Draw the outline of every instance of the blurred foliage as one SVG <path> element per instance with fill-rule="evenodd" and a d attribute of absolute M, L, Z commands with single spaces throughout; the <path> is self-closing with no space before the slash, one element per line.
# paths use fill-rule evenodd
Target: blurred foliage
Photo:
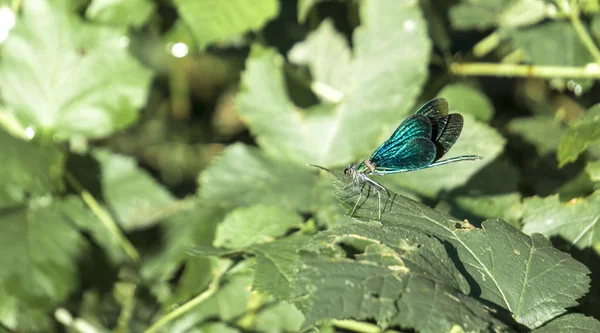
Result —
<path fill-rule="evenodd" d="M 386 329 L 421 332 L 600 331 L 600 98 L 600 2 L 596 0 L 360 0 L 227 0 L 0 0 L 0 208 L 0 332 L 294 332 L 311 329 L 327 332 L 379 332 Z M 378 195 L 366 188 L 353 217 L 349 216 L 360 191 L 342 171 L 347 164 L 363 160 L 422 104 L 433 97 L 446 97 L 451 111 L 464 115 L 464 129 L 447 156 L 482 155 L 483 161 L 457 163 L 411 173 L 377 177 L 391 192 L 382 196 L 383 215 L 380 220 Z M 457 70 L 457 65 L 484 65 L 479 73 Z"/>

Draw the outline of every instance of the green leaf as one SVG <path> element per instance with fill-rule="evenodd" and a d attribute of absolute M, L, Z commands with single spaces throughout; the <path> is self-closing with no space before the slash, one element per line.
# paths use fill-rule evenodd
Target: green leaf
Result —
<path fill-rule="evenodd" d="M 304 23 L 308 14 L 314 5 L 318 2 L 324 0 L 298 0 L 297 9 L 297 18 L 299 23 Z"/>
<path fill-rule="evenodd" d="M 50 2 L 41 0 L 32 0 L 23 3 L 23 14 L 10 34 L 2 49 L 0 67 L 0 75 L 3 79 L 3 88 L 0 92 L 8 108 L 16 117 L 24 128 L 31 127 L 36 131 L 52 135 L 57 140 L 67 140 L 74 137 L 101 138 L 128 126 L 136 120 L 139 108 L 146 102 L 147 90 L 152 74 L 131 57 L 127 49 L 120 46 L 120 38 L 126 34 L 124 27 L 116 28 L 86 24 L 73 14 L 64 12 L 52 6 Z"/>
<path fill-rule="evenodd" d="M 467 196 L 459 196 L 455 198 L 455 202 L 458 207 L 462 209 L 484 218 L 499 218 L 504 220 L 516 228 L 520 228 L 519 222 L 522 215 L 521 194 L 516 192 L 515 193 L 491 195 Z"/>
<path fill-rule="evenodd" d="M 440 192 L 446 190 L 451 190 L 466 184 L 469 179 L 480 170 L 493 161 L 502 152 L 505 140 L 497 131 L 485 124 L 474 120 L 469 114 L 464 114 L 464 127 L 461 135 L 456 143 L 449 152 L 443 159 L 449 158 L 462 155 L 481 155 L 485 160 L 460 162 L 404 174 L 393 175 L 389 176 L 390 180 L 403 187 L 411 190 L 428 197 L 434 197 Z"/>
<path fill-rule="evenodd" d="M 291 228 L 299 228 L 303 223 L 302 217 L 295 213 L 285 209 L 273 206 L 261 205 L 253 205 L 255 206 L 238 208 L 226 216 L 225 220 L 218 226 L 215 235 L 214 246 L 234 249 L 246 247 L 254 244 L 267 243 L 284 234 Z"/>
<path fill-rule="evenodd" d="M 54 209 L 62 214 L 75 224 L 81 231 L 88 232 L 96 242 L 104 251 L 113 264 L 119 264 L 123 263 L 128 259 L 119 241 L 95 215 L 85 206 L 83 201 L 79 197 L 71 195 L 55 203 Z"/>
<path fill-rule="evenodd" d="M 380 139 L 383 127 L 391 132 L 390 123 L 397 124 L 409 110 L 425 79 L 430 44 L 418 4 L 407 0 L 371 0 L 361 2 L 360 11 L 361 24 L 355 31 L 353 37 L 353 55 L 350 61 L 345 60 L 350 52 L 344 46 L 338 33 L 334 32 L 329 23 L 324 23 L 294 50 L 320 50 L 303 55 L 303 63 L 307 63 L 314 78 L 329 83 L 336 83 L 336 88 L 317 80 L 311 84 L 317 95 L 328 99 L 331 104 L 316 105 L 301 111 L 288 97 L 283 70 L 284 58 L 271 49 L 254 46 L 246 64 L 246 70 L 242 77 L 242 89 L 237 99 L 238 112 L 244 117 L 260 145 L 268 154 L 304 163 L 327 165 L 340 165 L 368 153 Z M 314 71 L 318 68 L 325 68 L 333 62 L 339 62 L 340 68 L 335 66 L 322 74 Z"/>
<path fill-rule="evenodd" d="M 480 230 L 467 222 L 456 220 L 415 201 L 394 194 L 386 205 L 386 210 L 383 214 L 381 223 L 385 226 L 406 226 L 451 244 L 456 250 L 457 256 L 470 279 L 471 290 L 483 299 L 491 302 L 509 311 L 516 321 L 530 328 L 535 328 L 558 315 L 564 313 L 566 308 L 577 305 L 577 300 L 587 292 L 589 284 L 588 269 L 568 255 L 553 248 L 548 240 L 539 234 L 529 236 L 500 220 L 489 220 L 484 222 Z M 376 219 L 378 215 L 378 202 L 375 195 L 369 195 L 355 213 L 358 219 L 368 221 Z M 357 194 L 348 195 L 348 189 L 342 190 L 352 179 L 337 173 L 332 173 L 336 179 L 334 183 L 345 207 L 349 208 L 354 206 Z M 525 272 L 522 274 L 514 274 L 514 272 Z"/>
<path fill-rule="evenodd" d="M 113 153 L 106 149 L 96 149 L 92 154 L 100 164 L 102 175 L 101 181 L 103 198 L 115 215 L 120 225 L 126 230 L 132 230 L 150 227 L 158 222 L 153 216 L 169 205 L 174 203 L 175 199 L 169 191 L 156 181 L 145 171 L 137 167 L 137 162 L 133 158 Z"/>
<path fill-rule="evenodd" d="M 197 204 L 189 208 L 179 212 L 162 221 L 159 226 L 162 230 L 162 248 L 153 255 L 146 258 L 141 269 L 141 274 L 145 279 L 160 280 L 168 280 L 183 261 L 188 258 L 188 251 L 192 246 L 199 245 L 211 245 L 216 227 L 217 223 L 223 219 L 224 213 L 220 208 L 207 205 Z M 200 280 L 203 278 L 197 275 L 196 279 Z"/>
<path fill-rule="evenodd" d="M 253 326 L 253 330 L 259 332 L 273 333 L 286 332 L 299 332 L 305 317 L 302 314 L 294 305 L 283 302 L 267 308 L 257 314 Z"/>
<path fill-rule="evenodd" d="M 556 151 L 560 143 L 560 137 L 565 131 L 558 120 L 548 116 L 533 116 L 535 117 L 518 118 L 513 120 L 508 123 L 508 131 L 512 134 L 521 136 L 526 142 L 531 144 L 536 148 L 537 152 L 541 157 L 551 152 Z"/>
<path fill-rule="evenodd" d="M 592 181 L 596 182 L 600 182 L 600 160 L 598 161 L 588 162 L 585 169 L 586 171 L 589 175 Z"/>
<path fill-rule="evenodd" d="M 572 313 L 560 317 L 550 322 L 539 329 L 533 331 L 536 333 L 551 333 L 574 332 L 589 332 L 591 333 L 600 331 L 600 321 L 592 317 L 586 317 L 585 315 L 577 313 Z"/>
<path fill-rule="evenodd" d="M 591 141 L 600 140 L 600 104 L 597 104 L 588 110 L 576 125 L 572 126 L 561 138 L 560 144 L 558 148 L 557 157 L 559 164 L 559 168 L 570 162 L 574 162 L 577 158 L 587 147 Z"/>
<path fill-rule="evenodd" d="M 259 203 L 277 206 L 288 209 L 307 211 L 311 208 L 311 191 L 316 180 L 314 172 L 310 168 L 271 158 L 265 155 L 261 150 L 240 144 L 233 144 L 228 147 L 219 158 L 200 174 L 199 180 L 201 197 L 210 202 L 216 203 L 225 208 L 231 208 Z"/>
<path fill-rule="evenodd" d="M 131 0 L 125 1 L 103 0 L 93 0 L 87 8 L 86 13 L 86 18 L 102 23 L 118 26 L 125 26 L 140 27 L 146 22 L 154 10 L 155 4 L 148 0 Z"/>
<path fill-rule="evenodd" d="M 31 308 L 49 308 L 53 303 L 63 301 L 78 286 L 77 259 L 85 248 L 85 241 L 75 227 L 74 223 L 50 202 L 46 199 L 41 199 L 36 205 L 29 208 L 23 207 L 10 209 L 0 216 L 0 225 L 3 231 L 0 235 L 0 285 L 4 285 L 6 292 L 10 295 L 16 297 Z"/>
<path fill-rule="evenodd" d="M 478 90 L 466 84 L 458 83 L 456 84 L 448 85 L 443 88 L 437 96 L 447 98 L 451 111 L 454 112 L 464 114 L 468 113 L 475 117 L 478 120 L 487 123 L 489 123 L 494 114 L 494 108 L 489 98 Z"/>
<path fill-rule="evenodd" d="M 53 323 L 51 319 L 47 314 L 46 311 L 25 306 L 20 302 L 18 298 L 9 295 L 0 283 L 0 332 L 4 333 L 23 332 L 52 332 Z"/>
<path fill-rule="evenodd" d="M 512 28 L 536 24 L 546 18 L 547 14 L 546 5 L 545 1 L 541 0 L 465 0 L 451 8 L 449 17 L 453 27 L 458 30 L 467 30 L 471 29 L 482 30 L 492 28 L 497 26 L 507 28 Z"/>
<path fill-rule="evenodd" d="M 328 231 L 317 234 L 304 248 L 308 253 L 303 256 L 296 276 L 295 291 L 299 296 L 296 303 L 306 316 L 306 325 L 328 318 L 351 318 L 359 320 L 374 318 L 381 327 L 394 326 L 410 327 L 422 332 L 433 332 L 448 331 L 453 323 L 475 330 L 485 330 L 503 326 L 479 303 L 464 294 L 468 289 L 468 284 L 456 268 L 441 242 L 405 227 L 381 226 L 360 222 L 351 222 Z"/>
<path fill-rule="evenodd" d="M 29 196 L 41 196 L 61 191 L 64 187 L 62 176 L 64 169 L 65 158 L 61 150 L 55 145 L 40 145 L 33 142 L 27 142 L 14 137 L 0 129 L 0 161 L 0 174 L 4 176 L 0 181 L 0 206 L 9 206 L 23 202 Z"/>
<path fill-rule="evenodd" d="M 211 43 L 225 40 L 243 34 L 247 32 L 260 30 L 267 22 L 275 17 L 279 11 L 279 2 L 276 0 L 264 0 L 252 3 L 244 0 L 231 0 L 227 1 L 211 0 L 175 0 L 179 14 L 191 29 L 198 45 L 202 50 Z"/>
<path fill-rule="evenodd" d="M 557 194 L 546 198 L 533 197 L 524 201 L 523 231 L 529 234 L 536 233 L 541 233 L 547 237 L 558 236 L 562 237 L 572 245 L 582 250 L 600 252 L 600 218 L 600 191 L 596 191 L 591 195 L 583 199 L 574 199 L 566 203 L 561 203 Z"/>

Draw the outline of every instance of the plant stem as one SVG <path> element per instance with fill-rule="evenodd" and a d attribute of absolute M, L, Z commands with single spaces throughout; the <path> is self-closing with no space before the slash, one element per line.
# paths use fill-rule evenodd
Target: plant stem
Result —
<path fill-rule="evenodd" d="M 497 48 L 500 43 L 501 39 L 500 35 L 498 31 L 494 31 L 494 32 L 486 37 L 482 40 L 477 43 L 473 48 L 473 55 L 478 58 L 484 57 L 496 48 Z"/>
<path fill-rule="evenodd" d="M 565 0 L 557 1 L 557 3 L 561 9 L 568 17 L 572 25 L 584 46 L 586 47 L 597 63 L 600 63 L 600 51 L 589 34 L 587 30 L 582 23 L 580 19 L 580 11 L 577 2 L 572 0 L 570 4 Z"/>
<path fill-rule="evenodd" d="M 90 209 L 98 218 L 109 231 L 119 242 L 126 253 L 134 263 L 138 263 L 140 260 L 140 256 L 138 252 L 121 231 L 112 217 L 82 185 L 75 178 L 71 173 L 67 172 L 66 175 L 67 182 L 80 193 L 82 199 Z"/>
<path fill-rule="evenodd" d="M 389 333 L 398 333 L 398 331 L 391 330 L 387 330 L 383 331 L 381 328 L 376 325 L 368 323 L 351 320 L 333 320 L 332 323 L 336 327 L 356 332 L 365 333 L 380 333 L 384 332 Z"/>
<path fill-rule="evenodd" d="M 144 333 L 155 333 L 163 326 L 189 311 L 195 307 L 208 299 L 215 294 L 219 287 L 222 278 L 232 265 L 234 263 L 230 262 L 224 267 L 220 267 L 206 290 L 181 306 L 165 315 L 149 327 Z"/>
<path fill-rule="evenodd" d="M 484 63 L 455 63 L 450 65 L 450 70 L 454 75 L 471 76 L 493 76 L 516 77 L 558 78 L 577 78 L 596 79 L 600 78 L 600 65 L 594 64 L 589 64 L 584 67 L 545 66 L 522 65 L 510 64 Z"/>
<path fill-rule="evenodd" d="M 104 333 L 109 331 L 104 328 L 100 328 L 96 327 L 83 319 L 79 318 L 74 318 L 69 311 L 63 308 L 57 308 L 54 313 L 55 319 L 66 327 L 70 328 L 76 332 L 85 333 Z"/>

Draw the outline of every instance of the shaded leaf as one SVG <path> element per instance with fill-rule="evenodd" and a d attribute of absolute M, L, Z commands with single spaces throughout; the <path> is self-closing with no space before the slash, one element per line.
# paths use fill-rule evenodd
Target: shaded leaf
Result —
<path fill-rule="evenodd" d="M 297 18 L 299 23 L 304 23 L 308 14 L 312 8 L 313 8 L 316 3 L 324 0 L 298 0 L 297 9 Z"/>
<path fill-rule="evenodd" d="M 243 0 L 231 0 L 227 1 L 211 0 L 174 0 L 180 16 L 187 24 L 190 28 L 194 36 L 199 47 L 202 49 L 211 43 L 221 41 L 232 38 L 250 31 L 256 31 L 262 28 L 266 23 L 277 15 L 279 11 L 279 2 L 276 0 L 264 0 L 256 2 L 250 2 Z"/>
<path fill-rule="evenodd" d="M 224 220 L 217 228 L 213 244 L 217 247 L 224 247 L 233 249 L 247 247 L 254 244 L 266 243 L 284 234 L 291 228 L 299 228 L 303 221 L 301 216 L 294 212 L 274 206 L 260 205 L 255 205 L 250 207 L 242 207 L 235 210 L 226 216 Z"/>
<path fill-rule="evenodd" d="M 505 139 L 491 127 L 482 123 L 475 121 L 469 114 L 465 114 L 462 134 L 444 159 L 462 155 L 480 155 L 484 157 L 484 160 L 459 162 L 414 172 L 388 176 L 390 180 L 403 187 L 425 196 L 432 197 L 436 196 L 441 191 L 454 189 L 463 185 L 476 173 L 494 160 L 502 151 L 505 143 Z"/>
<path fill-rule="evenodd" d="M 139 27 L 145 23 L 152 13 L 155 7 L 154 3 L 148 0 L 129 0 L 125 1 L 103 0 L 93 0 L 87 8 L 86 13 L 86 18 L 103 23 L 118 26 L 128 26 Z"/>
<path fill-rule="evenodd" d="M 33 0 L 23 3 L 23 14 L 2 48 L 0 74 L 3 79 L 3 88 L 0 92 L 9 110 L 13 112 L 23 127 L 31 127 L 38 132 L 51 135 L 58 140 L 66 140 L 74 137 L 101 138 L 126 127 L 136 120 L 139 108 L 146 102 L 147 90 L 151 77 L 150 71 L 142 67 L 120 44 L 120 39 L 125 33 L 125 28 L 116 28 L 86 24 L 74 15 L 62 11 L 44 0 Z"/>
<path fill-rule="evenodd" d="M 316 180 L 314 173 L 310 168 L 279 160 L 268 157 L 258 149 L 249 147 L 242 144 L 233 144 L 228 147 L 218 159 L 202 172 L 199 178 L 199 192 L 203 199 L 226 208 L 231 208 L 259 203 L 304 211 L 308 211 L 311 205 L 311 193 L 313 185 Z"/>
<path fill-rule="evenodd" d="M 467 30 L 471 29 L 482 30 L 497 27 L 511 28 L 531 25 L 539 22 L 546 18 L 546 3 L 542 0 L 495 0 L 491 1 L 481 0 L 465 0 L 451 8 L 449 17 L 453 27 L 458 30 Z"/>
<path fill-rule="evenodd" d="M 0 181 L 0 206 L 10 206 L 24 201 L 29 196 L 41 196 L 58 192 L 62 190 L 64 186 L 62 177 L 64 169 L 65 158 L 61 150 L 56 145 L 41 145 L 31 142 L 27 142 L 12 136 L 3 130 L 0 130 L 0 161 L 0 174 L 4 176 Z"/>
<path fill-rule="evenodd" d="M 558 120 L 548 116 L 533 116 L 535 117 L 519 118 L 513 120 L 508 123 L 508 131 L 512 134 L 521 136 L 525 141 L 533 145 L 540 156 L 543 156 L 551 152 L 556 151 L 559 145 L 561 136 L 565 131 Z"/>
<path fill-rule="evenodd" d="M 494 114 L 494 108 L 489 98 L 478 90 L 466 84 L 456 83 L 458 84 L 447 85 L 438 93 L 438 97 L 442 97 L 446 98 L 449 104 L 451 112 L 454 112 L 464 114 L 470 114 L 480 121 L 489 123 Z"/>
<path fill-rule="evenodd" d="M 288 332 L 299 332 L 304 321 L 304 317 L 300 311 L 293 305 L 288 303 L 284 302 L 271 306 L 260 312 L 256 316 L 253 327 L 255 331 L 271 333 Z"/>
<path fill-rule="evenodd" d="M 283 70 L 283 58 L 273 50 L 254 45 L 242 78 L 242 90 L 237 99 L 238 111 L 246 120 L 261 147 L 271 155 L 293 160 L 303 164 L 336 165 L 344 164 L 373 148 L 385 124 L 391 121 L 395 122 L 405 115 L 416 97 L 425 78 L 430 46 L 418 4 L 407 0 L 361 1 L 360 10 L 361 25 L 353 32 L 353 53 L 348 74 L 342 78 L 338 77 L 346 70 L 334 70 L 325 75 L 327 82 L 346 83 L 336 89 L 321 84 L 337 104 L 317 105 L 301 111 L 290 100 L 285 89 Z M 336 40 L 331 46 L 305 58 L 305 63 L 313 65 L 326 63 L 322 55 L 329 54 L 328 62 L 341 59 L 347 54 L 335 33 L 325 25 L 311 34 L 308 40 L 295 47 L 313 49 L 329 38 Z M 322 76 L 313 71 L 314 77 Z"/>
<path fill-rule="evenodd" d="M 574 162 L 577 158 L 587 147 L 590 142 L 596 140 L 600 140 L 600 105 L 595 105 L 587 111 L 577 124 L 568 129 L 568 130 L 561 138 L 560 144 L 558 148 L 557 157 L 560 167 L 561 167 L 570 162 Z"/>
<path fill-rule="evenodd" d="M 93 156 L 97 159 L 101 167 L 102 177 L 101 181 L 102 187 L 102 193 L 104 200 L 115 214 L 120 225 L 126 230 L 132 230 L 149 227 L 158 222 L 153 216 L 162 209 L 176 201 L 173 195 L 162 185 L 155 180 L 145 171 L 139 168 L 135 159 L 123 155 L 115 154 L 106 149 L 98 149 L 93 152 Z"/>

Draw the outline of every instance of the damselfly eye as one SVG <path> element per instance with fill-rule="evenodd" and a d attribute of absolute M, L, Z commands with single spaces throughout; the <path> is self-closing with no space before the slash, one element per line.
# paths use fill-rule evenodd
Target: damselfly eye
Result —
<path fill-rule="evenodd" d="M 346 175 L 350 175 L 350 171 L 351 172 L 349 167 L 348 167 L 344 169 L 344 174 Z"/>

